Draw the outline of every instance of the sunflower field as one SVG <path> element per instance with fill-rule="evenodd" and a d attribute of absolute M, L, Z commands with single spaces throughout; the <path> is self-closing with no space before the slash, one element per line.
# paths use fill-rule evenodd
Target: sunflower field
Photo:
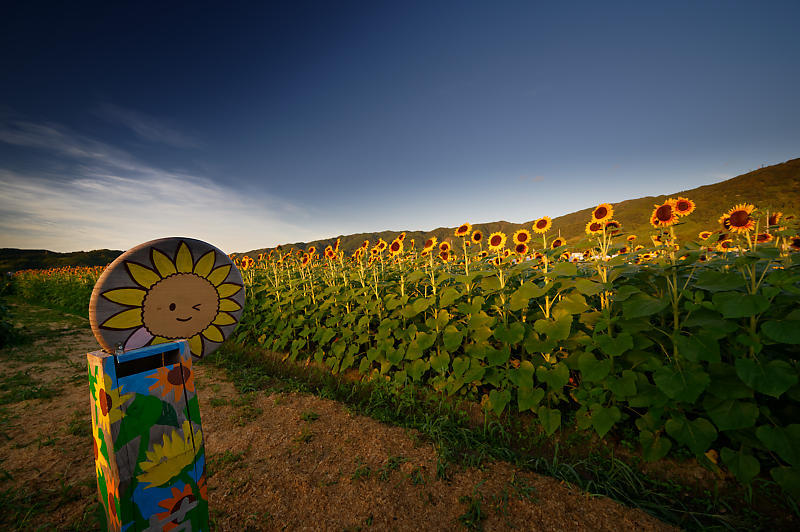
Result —
<path fill-rule="evenodd" d="M 258 257 L 236 257 L 248 290 L 246 311 L 233 338 L 285 354 L 285 359 L 325 364 L 333 373 L 356 372 L 364 379 L 383 379 L 398 386 L 424 386 L 443 394 L 480 402 L 487 414 L 528 416 L 549 435 L 568 425 L 604 436 L 616 428 L 636 432 L 644 459 L 654 462 L 674 451 L 688 452 L 713 469 L 725 468 L 745 485 L 759 475 L 768 475 L 793 497 L 800 500 L 800 367 L 800 252 L 800 239 L 781 213 L 762 212 L 747 204 L 737 205 L 719 218 L 720 226 L 701 233 L 694 242 L 678 242 L 673 228 L 696 207 L 689 198 L 676 198 L 655 206 L 650 219 L 651 235 L 626 235 L 610 204 L 597 205 L 586 225 L 586 239 L 570 249 L 561 237 L 549 234 L 551 220 L 546 216 L 509 236 L 499 232 L 486 236 L 464 223 L 443 243 L 432 238 L 418 246 L 402 234 L 392 241 L 366 242 L 350 254 L 335 245 L 323 249 L 276 250 Z"/>

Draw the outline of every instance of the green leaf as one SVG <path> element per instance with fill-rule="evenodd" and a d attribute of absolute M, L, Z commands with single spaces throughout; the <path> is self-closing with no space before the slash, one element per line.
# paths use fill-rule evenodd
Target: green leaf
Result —
<path fill-rule="evenodd" d="M 769 300 L 761 295 L 744 294 L 737 292 L 721 292 L 713 295 L 712 300 L 715 308 L 726 318 L 740 318 L 753 316 L 764 312 L 769 306 Z"/>
<path fill-rule="evenodd" d="M 642 430 L 639 435 L 639 441 L 642 446 L 643 454 L 644 459 L 649 462 L 654 462 L 666 456 L 671 448 L 672 444 L 670 439 L 660 434 L 656 435 L 652 432 L 648 430 Z"/>
<path fill-rule="evenodd" d="M 493 333 L 495 338 L 501 342 L 511 345 L 515 345 L 522 341 L 525 331 L 523 324 L 519 322 L 514 322 L 507 326 L 501 323 L 497 325 Z"/>
<path fill-rule="evenodd" d="M 411 364 L 406 364 L 406 370 L 409 376 L 415 381 L 420 381 L 424 373 L 430 368 L 430 364 L 422 359 L 417 359 L 410 363 Z"/>
<path fill-rule="evenodd" d="M 595 295 L 599 293 L 604 290 L 604 285 L 600 283 L 586 279 L 579 279 L 576 283 L 576 289 L 584 295 L 589 296 Z"/>
<path fill-rule="evenodd" d="M 566 340 L 569 336 L 572 323 L 572 316 L 569 315 L 557 320 L 547 319 L 539 319 L 534 322 L 534 330 L 541 334 L 546 334 L 549 339 L 555 341 L 559 341 Z"/>
<path fill-rule="evenodd" d="M 761 328 L 767 337 L 777 342 L 796 345 L 800 343 L 800 321 L 794 320 L 776 320 L 764 322 Z"/>
<path fill-rule="evenodd" d="M 460 330 L 453 324 L 449 324 L 444 330 L 442 337 L 444 346 L 448 351 L 453 352 L 457 351 L 463 341 L 466 331 L 467 330 Z"/>
<path fill-rule="evenodd" d="M 145 395 L 137 393 L 132 401 L 125 410 L 125 417 L 122 418 L 118 434 L 114 441 L 115 452 L 117 451 L 130 441 L 139 436 L 145 436 L 149 437 L 150 427 L 156 423 L 156 421 L 163 417 L 172 418 L 167 413 L 166 417 L 164 403 L 173 410 L 174 416 L 174 409 L 169 403 L 163 402 L 157 397 L 150 395 Z M 177 425 L 177 416 L 175 416 L 176 421 L 175 425 Z"/>
<path fill-rule="evenodd" d="M 637 389 L 636 385 L 637 377 L 635 372 L 630 370 L 623 370 L 621 377 L 610 377 L 607 381 L 608 389 L 617 397 L 621 398 L 636 395 Z"/>
<path fill-rule="evenodd" d="M 539 366 L 536 371 L 536 375 L 537 379 L 547 384 L 550 389 L 555 390 L 560 390 L 566 385 L 569 380 L 569 368 L 562 362 L 558 362 L 550 369 L 548 369 L 544 366 Z"/>
<path fill-rule="evenodd" d="M 615 423 L 621 419 L 621 412 L 616 406 L 604 407 L 597 405 L 597 407 L 592 409 L 591 419 L 591 423 L 595 430 L 602 439 Z"/>
<path fill-rule="evenodd" d="M 676 340 L 679 354 L 685 358 L 693 362 L 704 361 L 715 363 L 721 361 L 719 345 L 718 341 L 711 337 L 700 333 L 690 336 L 679 335 Z"/>
<path fill-rule="evenodd" d="M 633 339 L 630 333 L 623 332 L 614 337 L 607 335 L 597 335 L 593 338 L 594 342 L 602 351 L 611 356 L 620 356 L 625 352 L 633 348 Z"/>
<path fill-rule="evenodd" d="M 559 310 L 571 315 L 574 314 L 579 314 L 586 311 L 590 308 L 584 296 L 575 292 L 562 298 L 562 299 L 554 308 L 555 310 Z"/>
<path fill-rule="evenodd" d="M 551 275 L 555 276 L 566 277 L 573 277 L 577 276 L 577 267 L 575 263 L 569 262 L 557 262 L 551 271 Z"/>
<path fill-rule="evenodd" d="M 453 304 L 461 295 L 461 294 L 456 288 L 452 287 L 446 287 L 440 292 L 439 297 L 439 305 L 441 309 L 447 308 Z"/>
<path fill-rule="evenodd" d="M 561 423 L 561 414 L 560 410 L 547 408 L 546 406 L 540 406 L 537 411 L 538 417 L 545 431 L 548 436 L 552 435 L 559 427 Z"/>
<path fill-rule="evenodd" d="M 597 382 L 603 380 L 609 373 L 611 366 L 611 361 L 607 359 L 598 361 L 592 352 L 583 352 L 578 359 L 578 367 L 584 380 L 591 382 Z"/>
<path fill-rule="evenodd" d="M 800 424 L 791 424 L 784 428 L 764 425 L 760 426 L 756 431 L 757 438 L 766 445 L 768 449 L 778 454 L 781 459 L 793 466 L 800 467 Z"/>
<path fill-rule="evenodd" d="M 458 356 L 453 359 L 453 375 L 457 377 L 463 376 L 470 367 L 470 359 L 466 357 L 462 356 Z"/>
<path fill-rule="evenodd" d="M 704 400 L 703 405 L 706 411 L 711 419 L 720 431 L 727 430 L 748 428 L 754 426 L 759 414 L 759 410 L 757 405 L 753 403 L 729 399 L 722 399 L 709 396 Z"/>
<path fill-rule="evenodd" d="M 623 313 L 626 319 L 632 319 L 650 316 L 664 310 L 669 304 L 667 298 L 657 299 L 642 293 L 638 293 L 627 299 L 623 304 Z"/>
<path fill-rule="evenodd" d="M 799 381 L 796 372 L 787 362 L 780 360 L 774 360 L 767 363 L 760 363 L 751 359 L 740 358 L 735 360 L 736 373 L 743 382 L 758 392 L 778 398 L 791 387 Z"/>
<path fill-rule="evenodd" d="M 500 366 L 505 364 L 509 360 L 510 356 L 510 351 L 507 346 L 499 349 L 491 347 L 487 347 L 486 353 L 486 357 L 487 363 L 491 366 Z"/>
<path fill-rule="evenodd" d="M 735 399 L 752 398 L 754 394 L 752 389 L 746 386 L 742 386 L 742 380 L 737 376 L 735 368 L 731 365 L 722 363 L 717 363 L 708 365 L 708 370 L 711 377 L 711 382 L 708 388 L 708 392 L 716 397 L 723 399 Z"/>
<path fill-rule="evenodd" d="M 780 485 L 782 489 L 797 501 L 800 501 L 800 468 L 796 467 L 777 467 L 770 470 L 770 474 L 775 481 Z"/>
<path fill-rule="evenodd" d="M 450 315 L 448 311 L 444 309 L 440 309 L 436 317 L 436 325 L 438 330 L 443 330 L 450 320 Z"/>
<path fill-rule="evenodd" d="M 697 455 L 700 456 L 708 449 L 717 436 L 717 432 L 712 423 L 706 419 L 701 417 L 691 421 L 682 416 L 670 418 L 665 425 L 666 432 L 677 441 L 685 445 Z"/>
<path fill-rule="evenodd" d="M 431 355 L 430 363 L 432 368 L 439 373 L 446 373 L 449 368 L 450 360 L 450 356 L 448 352 L 443 351 L 438 354 Z"/>
<path fill-rule="evenodd" d="M 669 367 L 665 366 L 660 368 L 653 373 L 653 379 L 657 387 L 669 397 L 673 399 L 690 403 L 694 403 L 710 382 L 710 378 L 708 374 L 699 368 L 684 368 L 684 370 L 676 370 Z"/>
<path fill-rule="evenodd" d="M 511 394 L 510 390 L 505 389 L 503 390 L 491 390 L 489 393 L 489 407 L 496 415 L 500 415 L 511 400 Z"/>
<path fill-rule="evenodd" d="M 699 274 L 693 286 L 712 292 L 716 292 L 736 290 L 744 287 L 745 283 L 743 278 L 740 274 L 731 272 L 724 272 L 713 270 L 709 270 Z"/>
<path fill-rule="evenodd" d="M 754 477 L 760 472 L 760 465 L 757 459 L 751 455 L 743 452 L 744 451 L 737 452 L 727 447 L 723 447 L 720 454 L 723 462 L 739 481 L 745 484 L 749 484 Z"/>
<path fill-rule="evenodd" d="M 531 281 L 527 281 L 511 294 L 510 302 L 508 308 L 512 311 L 517 311 L 526 308 L 532 298 L 540 297 L 548 291 L 549 287 L 544 288 L 540 287 Z"/>
<path fill-rule="evenodd" d="M 492 275 L 483 278 L 480 283 L 481 289 L 485 292 L 492 292 L 500 289 L 501 285 L 500 279 L 496 275 Z"/>
<path fill-rule="evenodd" d="M 518 406 L 519 412 L 524 412 L 528 410 L 534 410 L 534 408 L 543 398 L 546 392 L 541 388 L 519 388 L 517 393 L 518 401 Z"/>

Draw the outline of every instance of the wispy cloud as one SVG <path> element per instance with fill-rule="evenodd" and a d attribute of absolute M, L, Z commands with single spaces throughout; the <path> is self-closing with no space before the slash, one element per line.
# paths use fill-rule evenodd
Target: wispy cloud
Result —
<path fill-rule="evenodd" d="M 0 141 L 14 145 L 43 149 L 71 164 L 66 172 L 46 176 L 21 173 L 0 168 L 0 186 L 4 192 L 0 199 L 0 247 L 43 248 L 59 251 L 105 248 L 126 249 L 144 241 L 165 236 L 186 236 L 208 241 L 226 251 L 242 251 L 279 243 L 314 239 L 319 233 L 310 229 L 310 217 L 304 208 L 263 193 L 244 193 L 217 183 L 207 177 L 172 171 L 150 165 L 115 147 L 75 133 L 60 125 L 17 122 L 13 124 L 0 124 Z"/>
<path fill-rule="evenodd" d="M 166 124 L 161 120 L 141 112 L 112 104 L 108 103 L 100 105 L 95 112 L 100 117 L 128 128 L 141 138 L 149 142 L 160 143 L 182 148 L 192 148 L 199 147 L 200 143 L 195 139 Z"/>

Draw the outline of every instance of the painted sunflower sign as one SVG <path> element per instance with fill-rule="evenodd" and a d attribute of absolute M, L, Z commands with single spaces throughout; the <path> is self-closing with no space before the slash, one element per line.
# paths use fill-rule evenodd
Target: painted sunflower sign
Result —
<path fill-rule="evenodd" d="M 241 276 L 226 254 L 207 243 L 187 238 L 168 238 L 145 243 L 123 254 L 107 268 L 94 287 L 90 304 L 90 319 L 93 332 L 104 350 L 88 354 L 92 425 L 98 492 L 106 513 L 109 531 L 170 530 L 208 530 L 208 508 L 205 478 L 205 447 L 192 365 L 193 356 L 201 357 L 215 350 L 236 326 L 244 304 L 244 293 Z"/>

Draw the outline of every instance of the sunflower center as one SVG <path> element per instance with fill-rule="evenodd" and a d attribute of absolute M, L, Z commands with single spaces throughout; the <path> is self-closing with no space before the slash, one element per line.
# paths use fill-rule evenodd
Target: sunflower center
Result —
<path fill-rule="evenodd" d="M 732 227 L 743 227 L 747 226 L 750 219 L 750 215 L 744 210 L 737 210 L 732 213 L 729 218 Z"/>
<path fill-rule="evenodd" d="M 493 236 L 491 240 L 491 245 L 494 246 L 499 246 L 501 242 L 501 237 L 497 236 Z"/>
<path fill-rule="evenodd" d="M 601 219 L 605 217 L 607 215 L 608 211 L 606 207 L 598 207 L 595 211 L 595 218 Z"/>
<path fill-rule="evenodd" d="M 110 395 L 104 389 L 99 390 L 99 396 L 101 411 L 103 416 L 107 416 L 113 405 L 112 399 Z"/>
<path fill-rule="evenodd" d="M 673 215 L 673 210 L 671 204 L 664 204 L 659 207 L 656 211 L 656 218 L 661 222 L 667 222 L 671 220 Z"/>
<path fill-rule="evenodd" d="M 690 208 L 688 201 L 681 200 L 676 203 L 676 210 L 679 212 L 684 212 L 689 210 Z"/>
<path fill-rule="evenodd" d="M 142 316 L 143 324 L 152 335 L 167 338 L 189 338 L 205 330 L 216 317 L 219 309 L 219 294 L 215 286 L 205 278 L 192 273 L 180 273 L 164 278 L 151 287 L 142 304 Z"/>
<path fill-rule="evenodd" d="M 537 229 L 542 229 L 547 226 L 547 221 L 545 220 L 539 220 L 536 224 Z"/>
<path fill-rule="evenodd" d="M 188 499 L 190 503 L 195 501 L 195 497 L 191 494 L 189 494 L 182 497 L 176 501 L 170 509 L 169 514 L 173 514 L 179 510 L 181 505 L 183 501 Z M 171 522 L 178 523 L 177 517 L 176 519 Z"/>
<path fill-rule="evenodd" d="M 189 369 L 181 364 L 176 364 L 172 369 L 168 371 L 167 376 L 168 382 L 174 386 L 180 385 L 186 381 L 189 377 L 191 373 Z"/>
<path fill-rule="evenodd" d="M 528 235 L 525 233 L 521 233 L 518 237 L 518 242 L 523 243 L 527 241 L 528 239 Z"/>

